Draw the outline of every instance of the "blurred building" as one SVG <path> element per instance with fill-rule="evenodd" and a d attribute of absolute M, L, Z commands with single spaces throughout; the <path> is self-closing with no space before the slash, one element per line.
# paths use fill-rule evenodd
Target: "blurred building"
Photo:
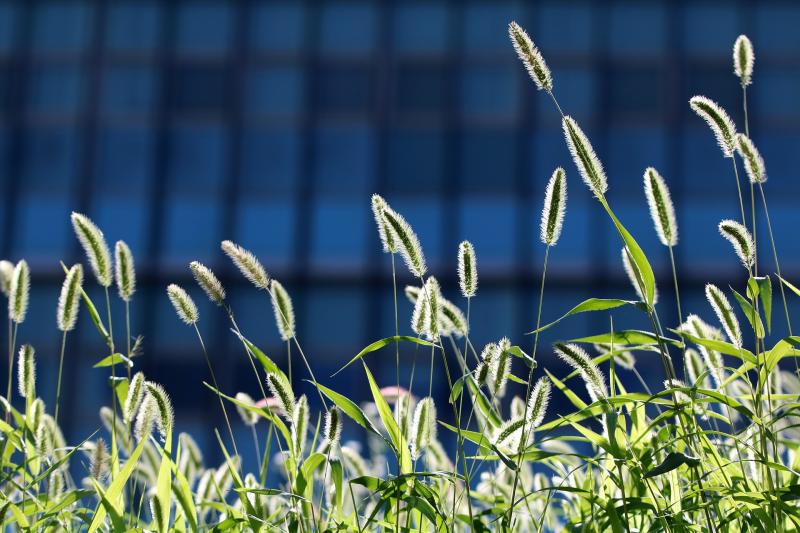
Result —
<path fill-rule="evenodd" d="M 136 255 L 140 286 L 132 307 L 132 330 L 146 337 L 139 367 L 174 394 L 179 428 L 201 433 L 213 454 L 209 417 L 218 417 L 213 396 L 201 385 L 207 374 L 194 332 L 177 321 L 163 292 L 169 281 L 193 287 L 187 264 L 197 258 L 220 273 L 243 332 L 281 363 L 287 350 L 276 333 L 268 297 L 243 281 L 219 251 L 220 239 L 233 239 L 255 252 L 295 298 L 299 338 L 322 381 L 367 343 L 394 333 L 390 259 L 381 253 L 369 208 L 369 196 L 377 191 L 408 218 L 420 236 L 432 270 L 456 302 L 456 244 L 470 238 L 477 249 L 481 284 L 471 312 L 476 347 L 505 335 L 529 349 L 543 253 L 537 232 L 544 185 L 556 165 L 567 169 L 570 195 L 563 237 L 551 255 L 544 317 L 549 321 L 588 295 L 634 297 L 620 264 L 619 238 L 578 177 L 564 144 L 557 112 L 527 77 L 509 43 L 505 27 L 513 18 L 526 28 L 548 58 L 561 106 L 584 127 L 608 170 L 611 203 L 651 258 L 660 281 L 664 322 L 675 325 L 668 256 L 652 230 L 642 190 L 642 169 L 652 164 L 666 177 L 678 208 L 681 240 L 676 252 L 685 312 L 709 313 L 701 288 L 710 277 L 722 284 L 742 282 L 743 272 L 715 228 L 719 219 L 739 217 L 730 161 L 723 159 L 705 125 L 689 111 L 687 100 L 699 92 L 719 101 L 742 127 L 741 92 L 731 66 L 731 46 L 739 33 L 749 34 L 757 50 L 754 83 L 749 90 L 750 131 L 766 159 L 771 216 L 788 278 L 800 276 L 800 244 L 793 232 L 798 223 L 800 104 L 800 4 L 795 2 L 385 1 L 1 1 L 0 10 L 0 256 L 29 259 L 34 273 L 32 308 L 19 339 L 38 345 L 43 391 L 54 386 L 59 341 L 53 314 L 62 275 L 58 262 L 83 260 L 67 220 L 72 210 L 85 212 L 103 228 L 110 242 L 125 239 Z M 67 425 L 72 438 L 82 438 L 96 426 L 107 371 L 90 369 L 106 352 L 85 316 L 68 344 Z M 259 390 L 223 313 L 193 292 L 201 306 L 201 328 L 227 392 Z M 548 333 L 541 343 L 607 331 L 609 316 L 579 317 Z M 355 367 L 327 382 L 366 400 L 361 371 Z M 369 361 L 383 385 L 394 383 L 394 354 L 376 353 Z M 648 326 L 631 312 L 614 313 L 616 329 Z M 124 343 L 122 304 L 114 302 L 115 334 Z M 401 329 L 407 331 L 410 306 L 401 295 Z M 402 355 L 406 374 L 414 357 L 411 349 Z M 546 347 L 539 356 L 547 364 L 557 366 Z M 657 379 L 659 362 L 642 360 Z M 427 353 L 417 359 L 425 376 Z M 413 282 L 403 271 L 399 284 Z"/>

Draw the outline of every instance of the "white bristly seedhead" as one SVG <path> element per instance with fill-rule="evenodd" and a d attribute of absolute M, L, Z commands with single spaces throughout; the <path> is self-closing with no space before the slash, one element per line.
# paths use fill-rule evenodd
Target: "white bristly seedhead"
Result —
<path fill-rule="evenodd" d="M 249 394 L 243 392 L 239 392 L 234 396 L 237 401 L 236 408 L 239 415 L 243 423 L 247 426 L 253 426 L 257 423 L 259 418 L 258 414 L 243 406 L 246 406 L 251 408 L 255 407 L 255 402 Z"/>
<path fill-rule="evenodd" d="M 551 384 L 549 378 L 543 377 L 537 381 L 530 395 L 528 403 L 528 416 L 527 423 L 531 429 L 538 427 L 544 419 L 549 402 L 551 390 Z"/>
<path fill-rule="evenodd" d="M 167 294 L 180 319 L 188 325 L 195 325 L 199 318 L 199 316 L 197 308 L 193 300 L 183 288 L 175 284 L 170 284 L 167 288 Z"/>
<path fill-rule="evenodd" d="M 217 277 L 208 267 L 197 261 L 190 262 L 190 269 L 197 283 L 213 303 L 220 306 L 224 304 L 226 294 L 223 286 Z"/>
<path fill-rule="evenodd" d="M 18 391 L 21 397 L 26 398 L 34 398 L 35 394 L 36 372 L 35 353 L 34 349 L 30 344 L 25 344 L 20 348 L 18 358 Z"/>
<path fill-rule="evenodd" d="M 458 272 L 460 289 L 462 294 L 465 298 L 469 298 L 474 297 L 477 291 L 478 281 L 478 277 L 476 261 L 476 256 L 473 245 L 468 241 L 464 241 L 460 243 L 458 253 Z"/>
<path fill-rule="evenodd" d="M 435 277 L 431 276 L 427 279 L 420 296 L 424 299 L 426 307 L 425 318 L 426 316 L 425 330 L 428 337 L 433 340 L 439 337 L 440 333 L 440 308 L 441 292 L 439 284 Z"/>
<path fill-rule="evenodd" d="M 145 382 L 148 395 L 154 399 L 157 406 L 157 411 L 156 424 L 163 439 L 166 439 L 168 434 L 170 434 L 174 425 L 174 412 L 170 398 L 163 386 L 159 384 L 151 382 Z"/>
<path fill-rule="evenodd" d="M 266 382 L 270 392 L 277 402 L 283 412 L 281 414 L 288 420 L 290 420 L 295 408 L 295 396 L 289 383 L 284 377 L 277 373 L 269 372 L 266 376 Z"/>
<path fill-rule="evenodd" d="M 425 397 L 417 405 L 414 415 L 411 430 L 411 436 L 409 444 L 412 459 L 416 461 L 432 440 L 436 438 L 436 409 L 432 397 Z"/>
<path fill-rule="evenodd" d="M 146 393 L 144 398 L 141 402 L 134 426 L 134 433 L 138 441 L 145 439 L 150 435 L 156 422 L 156 419 L 159 415 L 159 407 L 154 397 L 150 394 Z"/>
<path fill-rule="evenodd" d="M 545 192 L 545 196 L 544 205 L 541 218 L 540 237 L 542 242 L 549 246 L 555 245 L 560 237 L 563 225 L 563 221 L 565 213 L 567 196 L 567 187 L 565 171 L 559 167 L 555 169 L 549 180 Z"/>
<path fill-rule="evenodd" d="M 129 302 L 136 289 L 136 276 L 133 256 L 130 249 L 126 243 L 120 240 L 115 243 L 115 275 L 119 296 L 124 302 Z"/>
<path fill-rule="evenodd" d="M 735 41 L 733 49 L 733 56 L 734 72 L 736 76 L 740 78 L 741 85 L 744 87 L 751 84 L 754 65 L 754 52 L 752 44 L 749 38 L 745 35 L 740 35 Z"/>
<path fill-rule="evenodd" d="M 30 288 L 30 271 L 27 262 L 23 259 L 17 263 L 12 274 L 9 293 L 8 306 L 8 314 L 10 319 L 17 324 L 23 323 L 28 309 Z"/>
<path fill-rule="evenodd" d="M 384 253 L 396 253 L 398 249 L 397 243 L 394 237 L 394 233 L 387 228 L 387 224 L 383 216 L 383 211 L 391 210 L 384 198 L 377 194 L 373 194 L 371 201 L 371 205 L 373 214 L 382 244 Z"/>
<path fill-rule="evenodd" d="M 301 395 L 297 400 L 292 416 L 291 439 L 294 452 L 296 457 L 302 457 L 305 446 L 310 416 L 309 412 L 308 401 L 305 395 Z"/>
<path fill-rule="evenodd" d="M 557 343 L 554 348 L 557 355 L 574 369 L 577 370 L 583 379 L 590 394 L 593 400 L 604 399 L 608 397 L 608 393 L 603 374 L 587 353 L 581 347 L 576 344 L 569 344 Z"/>
<path fill-rule="evenodd" d="M 745 169 L 749 179 L 752 184 L 764 183 L 767 179 L 764 161 L 760 153 L 750 138 L 740 132 L 736 137 L 736 142 L 737 150 L 743 160 Z"/>
<path fill-rule="evenodd" d="M 338 407 L 333 406 L 325 415 L 323 435 L 328 449 L 335 449 L 339 442 L 342 432 L 343 422 L 341 418 L 341 414 Z"/>
<path fill-rule="evenodd" d="M 549 93 L 552 92 L 553 84 L 551 73 L 541 53 L 526 32 L 517 23 L 512 21 L 509 25 L 509 35 L 515 50 L 523 63 L 530 76 L 536 84 L 539 90 L 544 90 Z"/>
<path fill-rule="evenodd" d="M 427 271 L 426 261 L 418 238 L 416 234 L 403 216 L 396 212 L 391 210 L 382 211 L 383 218 L 386 224 L 386 228 L 392 235 L 392 239 L 397 243 L 399 251 L 403 257 L 409 271 L 414 275 L 421 278 Z"/>
<path fill-rule="evenodd" d="M 663 245 L 668 246 L 676 246 L 678 239 L 678 231 L 675 212 L 669 189 L 660 174 L 653 167 L 648 167 L 645 171 L 643 176 L 645 193 L 653 222 L 657 233 Z"/>
<path fill-rule="evenodd" d="M 123 408 L 123 416 L 126 423 L 130 424 L 139 408 L 144 398 L 146 392 L 145 387 L 145 378 L 143 372 L 137 372 L 132 378 L 129 385 L 127 394 Z"/>
<path fill-rule="evenodd" d="M 727 298 L 721 289 L 712 284 L 707 284 L 705 290 L 706 296 L 718 319 L 722 325 L 731 343 L 738 348 L 742 348 L 742 335 L 740 326 L 737 318 Z"/>
<path fill-rule="evenodd" d="M 565 116 L 562 121 L 563 130 L 568 147 L 574 162 L 583 180 L 598 199 L 603 200 L 608 187 L 606 176 L 601 163 L 588 139 L 574 119 L 569 116 Z"/>
<path fill-rule="evenodd" d="M 714 134 L 719 145 L 722 150 L 725 157 L 732 157 L 736 147 L 735 137 L 736 133 L 736 128 L 732 120 L 723 108 L 719 106 L 716 102 L 704 96 L 695 96 L 690 99 L 690 106 L 708 125 Z"/>
<path fill-rule="evenodd" d="M 699 361 L 694 350 L 688 349 L 686 355 L 687 379 L 694 383 L 703 372 L 707 368 L 716 388 L 720 388 L 725 378 L 724 362 L 720 353 L 698 344 L 699 351 L 705 366 Z M 721 331 L 709 325 L 698 316 L 691 313 L 679 329 L 700 339 L 715 340 L 723 340 L 723 335 Z M 702 379 L 701 386 L 707 385 L 706 380 Z"/>
<path fill-rule="evenodd" d="M 14 268 L 14 264 L 9 261 L 5 260 L 0 260 L 0 291 L 4 296 L 8 297 L 10 293 L 11 280 L 12 280 Z"/>
<path fill-rule="evenodd" d="M 229 240 L 221 242 L 221 248 L 245 277 L 259 289 L 268 290 L 269 286 L 269 277 L 261 264 L 254 254 Z"/>
<path fill-rule="evenodd" d="M 89 218 L 82 214 L 73 211 L 71 218 L 72 224 L 77 237 L 84 250 L 94 274 L 99 284 L 104 287 L 109 287 L 112 282 L 112 265 L 110 252 L 102 232 Z"/>
<path fill-rule="evenodd" d="M 295 334 L 295 316 L 292 301 L 288 293 L 280 282 L 272 278 L 271 285 L 270 294 L 274 313 L 278 330 L 283 341 L 287 341 L 293 338 Z"/>
<path fill-rule="evenodd" d="M 62 286 L 58 302 L 57 313 L 57 323 L 58 329 L 64 332 L 73 330 L 77 320 L 83 280 L 83 269 L 81 264 L 74 264 L 68 271 Z"/>
<path fill-rule="evenodd" d="M 719 223 L 718 228 L 722 236 L 731 243 L 737 255 L 745 267 L 749 269 L 753 266 L 755 259 L 755 246 L 752 238 L 746 227 L 736 221 L 730 220 L 724 220 Z"/>

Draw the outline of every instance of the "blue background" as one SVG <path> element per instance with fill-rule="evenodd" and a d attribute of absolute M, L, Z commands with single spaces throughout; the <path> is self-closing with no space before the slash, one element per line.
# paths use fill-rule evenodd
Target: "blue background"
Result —
<path fill-rule="evenodd" d="M 675 325 L 668 255 L 653 233 L 641 186 L 643 168 L 652 164 L 667 178 L 677 206 L 681 240 L 676 250 L 685 312 L 713 318 L 701 292 L 705 281 L 742 285 L 744 272 L 715 228 L 719 219 L 739 217 L 730 161 L 723 159 L 707 127 L 689 110 L 687 99 L 700 92 L 718 101 L 742 124 L 740 89 L 731 66 L 731 45 L 741 32 L 753 38 L 757 58 L 750 98 L 751 133 L 766 159 L 770 179 L 766 187 L 785 275 L 800 278 L 800 244 L 796 238 L 800 115 L 800 6 L 795 2 L 459 2 L 379 1 L 280 2 L 252 1 L 2 1 L 0 9 L 0 257 L 28 259 L 34 272 L 31 308 L 19 339 L 37 345 L 41 392 L 51 406 L 60 337 L 53 318 L 62 275 L 58 263 L 84 260 L 68 222 L 71 210 L 86 212 L 103 228 L 110 242 L 126 239 L 136 256 L 140 287 L 132 307 L 133 330 L 145 335 L 144 353 L 137 366 L 170 390 L 177 408 L 178 429 L 192 431 L 203 443 L 209 457 L 219 457 L 211 427 L 222 424 L 214 397 L 200 384 L 208 375 L 194 333 L 177 321 L 163 290 L 170 281 L 193 287 L 187 263 L 198 258 L 220 274 L 244 333 L 281 363 L 284 355 L 268 299 L 244 281 L 219 251 L 219 241 L 229 237 L 257 253 L 270 273 L 282 281 L 294 298 L 300 339 L 320 380 L 363 401 L 369 396 L 360 368 L 327 378 L 364 345 L 394 333 L 390 259 L 381 253 L 369 207 L 369 195 L 378 191 L 413 224 L 446 294 L 459 303 L 455 272 L 456 246 L 469 238 L 477 249 L 481 286 L 472 307 L 473 341 L 477 348 L 504 335 L 528 348 L 544 248 L 537 239 L 544 184 L 556 165 L 567 169 L 570 195 L 564 233 L 551 258 L 544 313 L 548 321 L 588 296 L 634 297 L 620 264 L 618 236 L 579 178 L 563 141 L 558 115 L 546 95 L 535 90 L 508 42 L 507 23 L 514 18 L 526 27 L 549 61 L 561 106 L 583 126 L 608 170 L 611 204 L 648 253 L 662 289 L 661 320 Z M 105 353 L 86 315 L 80 327 L 68 342 L 64 425 L 70 440 L 82 439 L 98 425 L 97 410 L 107 399 L 104 370 L 90 369 Z M 202 331 L 225 390 L 257 393 L 257 385 L 223 315 L 192 288 L 200 307 Z M 551 341 L 607 331 L 609 314 L 576 318 L 543 336 L 540 362 L 563 373 L 548 348 Z M 369 357 L 381 386 L 394 383 L 394 354 L 387 350 Z M 648 327 L 640 316 L 615 311 L 615 328 Z M 638 366 L 655 384 L 661 379 L 660 362 L 642 357 Z M 447 419 L 444 379 L 436 381 L 442 416 Z M 401 295 L 401 328 L 407 333 L 410 306 Z M 116 332 L 123 326 L 123 307 L 114 301 Z M 414 350 L 405 348 L 403 362 L 407 374 Z M 782 316 L 776 308 L 776 334 L 782 334 Z"/>

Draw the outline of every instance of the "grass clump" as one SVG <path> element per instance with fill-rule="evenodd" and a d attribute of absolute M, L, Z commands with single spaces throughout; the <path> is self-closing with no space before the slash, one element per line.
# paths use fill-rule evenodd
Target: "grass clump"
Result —
<path fill-rule="evenodd" d="M 124 241 L 116 241 L 113 259 L 101 230 L 85 215 L 73 213 L 71 223 L 105 299 L 98 307 L 85 290 L 82 264 L 67 268 L 56 311 L 62 341 L 56 392 L 36 382 L 36 341 L 24 327 L 31 286 L 27 262 L 0 261 L 0 291 L 7 300 L 9 375 L 0 431 L 0 529 L 15 531 L 438 531 L 796 531 L 800 525 L 797 494 L 800 483 L 800 435 L 796 411 L 800 394 L 800 380 L 784 360 L 799 356 L 786 297 L 800 290 L 782 277 L 766 201 L 764 161 L 750 137 L 745 92 L 753 83 L 754 47 L 744 35 L 733 46 L 733 68 L 742 89 L 745 133 L 738 133 L 732 117 L 707 97 L 693 97 L 688 104 L 710 127 L 726 158 L 732 159 L 742 220 L 719 222 L 718 230 L 734 247 L 730 259 L 744 265 L 728 288 L 707 284 L 708 323 L 693 309 L 684 317 L 674 253 L 679 233 L 667 179 L 650 166 L 643 173 L 644 194 L 659 240 L 669 251 L 677 316 L 662 316 L 655 276 L 647 256 L 610 205 L 606 170 L 577 121 L 563 112 L 554 93 L 553 75 L 526 30 L 511 22 L 510 41 L 535 84 L 552 100 L 578 173 L 619 236 L 623 266 L 638 298 L 587 298 L 558 319 L 542 323 L 548 262 L 566 221 L 567 171 L 557 167 L 545 187 L 539 239 L 545 248 L 538 294 L 524 348 L 505 336 L 477 351 L 470 336 L 471 305 L 478 296 L 478 253 L 470 241 L 459 243 L 453 267 L 463 300 L 449 301 L 426 263 L 421 241 L 406 218 L 377 194 L 370 199 L 379 241 L 392 263 L 394 333 L 367 346 L 339 370 L 358 374 L 372 400 L 360 405 L 317 379 L 301 344 L 289 289 L 268 275 L 257 256 L 238 244 L 223 240 L 221 248 L 241 274 L 269 299 L 280 337 L 286 346 L 286 369 L 250 341 L 234 318 L 233 305 L 213 270 L 196 261 L 187 266 L 196 283 L 225 317 L 253 373 L 251 391 L 221 390 L 214 367 L 224 363 L 206 352 L 198 309 L 187 290 L 173 283 L 165 289 L 179 320 L 194 330 L 211 379 L 205 392 L 216 395 L 227 431 L 215 435 L 225 461 L 209 466 L 192 436 L 175 432 L 176 421 L 168 391 L 136 369 L 142 341 L 132 335 L 129 306 L 136 294 L 135 257 Z M 68 444 L 57 422 L 67 335 L 75 328 L 81 305 L 108 350 L 95 366 L 109 371 L 109 405 L 100 406 L 98 430 Z M 608 314 L 609 328 L 546 348 L 569 368 L 565 376 L 540 364 L 540 334 L 579 313 Z M 258 463 L 253 472 L 243 466 L 227 409 L 232 408 L 252 435 Z M 760 199 L 775 271 L 759 271 L 759 232 L 755 224 L 757 195 Z M 396 377 L 381 384 L 370 370 L 370 360 L 381 350 L 394 350 Z M 400 316 L 395 258 L 399 253 L 414 281 L 402 290 L 413 305 L 411 317 Z M 650 325 L 649 331 L 614 328 L 614 310 L 625 307 L 641 313 Z M 116 344 L 109 287 L 113 282 L 126 313 L 124 345 Z M 773 284 L 778 284 L 789 336 L 776 339 L 773 324 Z M 642 357 L 658 358 L 664 373 L 645 380 L 636 367 Z M 747 190 L 740 188 L 736 153 L 742 161 L 750 182 L 750 222 L 744 209 Z M 435 405 L 434 379 L 447 383 L 448 399 Z M 401 384 L 400 357 L 412 358 L 411 377 Z M 625 372 L 634 375 L 642 389 L 629 392 L 622 383 Z M 310 382 L 315 396 L 296 395 L 301 379 Z M 548 409 L 555 397 L 568 407 L 557 414 Z M 351 430 L 362 432 L 362 443 L 343 440 Z M 54 397 L 52 417 L 44 400 Z"/>

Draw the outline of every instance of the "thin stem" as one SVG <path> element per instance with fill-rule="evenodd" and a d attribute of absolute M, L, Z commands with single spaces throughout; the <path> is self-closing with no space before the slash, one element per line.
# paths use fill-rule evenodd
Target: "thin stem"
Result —
<path fill-rule="evenodd" d="M 541 323 L 541 316 L 548 261 L 549 257 L 550 245 L 547 245 L 545 249 L 537 310 L 536 329 L 531 356 L 535 363 L 539 337 L 539 330 Z M 526 426 L 530 401 L 529 398 L 531 391 L 535 365 L 531 363 L 527 382 L 526 393 L 524 398 L 525 404 L 523 415 L 522 435 L 518 449 L 517 458 L 517 464 L 521 461 L 523 452 L 528 440 L 526 432 Z M 512 487 L 511 500 L 511 504 L 505 515 L 504 520 L 506 527 L 508 526 L 513 513 L 516 491 L 519 479 L 520 468 L 515 471 Z"/>
<path fill-rule="evenodd" d="M 58 374 L 57 381 L 56 398 L 54 414 L 54 420 L 56 424 L 58 423 L 59 409 L 61 393 L 62 375 L 66 341 L 67 335 L 67 331 L 64 331 L 62 335 L 62 339 L 60 352 Z"/>
<path fill-rule="evenodd" d="M 237 447 L 235 438 L 232 429 L 225 405 L 224 404 L 217 380 L 201 334 L 196 323 L 193 326 L 199 341 L 201 345 L 205 360 L 207 364 L 214 388 L 215 388 L 224 417 L 231 439 L 235 454 L 240 457 Z"/>
<path fill-rule="evenodd" d="M 399 336 L 398 302 L 397 297 L 396 269 L 395 260 L 395 253 L 391 254 L 393 294 L 394 312 L 395 336 Z M 397 393 L 399 402 L 400 390 L 399 348 L 399 343 L 395 342 L 396 369 Z M 399 533 L 400 523 L 400 499 L 396 497 L 395 524 L 395 532 Z M 406 450 L 399 449 L 397 456 L 398 466 L 402 464 L 402 455 Z M 401 428 L 401 418 L 404 414 L 398 408 L 396 423 Z"/>
<path fill-rule="evenodd" d="M 772 251 L 777 275 L 782 280 L 782 274 L 773 232 L 764 189 L 762 183 L 759 183 L 759 188 L 762 200 Z M 779 284 L 782 300 L 789 336 L 793 336 L 792 328 L 783 282 L 781 281 Z M 794 358 L 796 366 L 798 364 L 796 358 Z"/>
<path fill-rule="evenodd" d="M 7 406 L 6 417 L 6 423 L 8 423 L 11 412 L 11 396 L 13 381 L 13 377 L 14 353 L 16 345 L 16 340 L 19 323 L 13 322 L 10 317 L 8 321 L 9 341 L 9 352 L 8 379 L 6 397 Z"/>

